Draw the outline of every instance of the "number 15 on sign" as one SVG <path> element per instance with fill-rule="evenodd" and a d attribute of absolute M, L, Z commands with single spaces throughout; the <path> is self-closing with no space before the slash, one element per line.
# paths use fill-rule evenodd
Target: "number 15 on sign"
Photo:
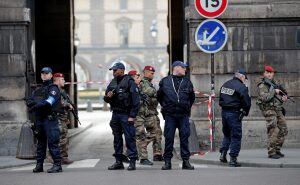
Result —
<path fill-rule="evenodd" d="M 206 18 L 215 18 L 219 16 L 226 10 L 228 2 L 228 0 L 195 0 L 195 7 L 199 14 Z"/>

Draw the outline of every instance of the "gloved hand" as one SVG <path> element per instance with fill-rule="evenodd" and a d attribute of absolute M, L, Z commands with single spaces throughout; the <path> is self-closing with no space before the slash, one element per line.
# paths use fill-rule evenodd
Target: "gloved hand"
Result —
<path fill-rule="evenodd" d="M 243 117 L 247 114 L 246 113 L 245 111 L 241 111 L 239 116 L 239 120 L 242 121 Z"/>

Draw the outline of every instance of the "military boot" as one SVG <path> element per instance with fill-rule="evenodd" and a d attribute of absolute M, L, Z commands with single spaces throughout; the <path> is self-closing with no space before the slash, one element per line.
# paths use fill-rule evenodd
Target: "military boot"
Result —
<path fill-rule="evenodd" d="M 280 156 L 282 159 L 285 155 L 279 151 L 276 151 L 276 154 Z"/>
<path fill-rule="evenodd" d="M 274 154 L 272 154 L 268 156 L 269 158 L 274 159 L 278 159 L 282 157 L 278 154 L 276 153 Z"/>
<path fill-rule="evenodd" d="M 183 170 L 194 170 L 194 166 L 191 165 L 189 161 L 190 160 L 183 160 L 182 167 Z"/>
<path fill-rule="evenodd" d="M 113 165 L 108 167 L 108 170 L 123 170 L 124 168 L 124 166 L 122 162 L 120 161 L 116 161 Z"/>
<path fill-rule="evenodd" d="M 141 159 L 140 162 L 141 165 L 153 165 L 153 162 L 149 161 L 151 160 L 145 159 Z"/>
<path fill-rule="evenodd" d="M 129 166 L 128 166 L 127 170 L 130 171 L 136 170 L 136 160 L 130 160 Z"/>
<path fill-rule="evenodd" d="M 33 169 L 33 173 L 37 173 L 45 171 L 43 169 L 43 163 L 37 163 L 35 168 Z"/>
<path fill-rule="evenodd" d="M 162 170 L 171 170 L 172 168 L 171 161 L 169 161 L 165 160 L 165 164 L 162 166 Z"/>
<path fill-rule="evenodd" d="M 226 158 L 227 153 L 225 152 L 221 152 L 220 159 L 219 157 L 220 161 L 220 162 L 225 163 L 229 162 L 227 160 L 227 156 Z"/>
<path fill-rule="evenodd" d="M 162 155 L 156 155 L 153 157 L 153 161 L 163 161 L 164 160 Z"/>
<path fill-rule="evenodd" d="M 53 164 L 53 165 L 49 170 L 48 168 L 47 173 L 57 173 L 62 172 L 62 169 L 61 164 Z"/>
<path fill-rule="evenodd" d="M 230 157 L 230 158 L 229 166 L 232 167 L 241 167 L 241 164 L 237 161 L 237 157 Z"/>
<path fill-rule="evenodd" d="M 71 164 L 75 161 L 73 161 L 67 158 L 63 158 L 62 160 L 62 164 L 65 165 Z"/>

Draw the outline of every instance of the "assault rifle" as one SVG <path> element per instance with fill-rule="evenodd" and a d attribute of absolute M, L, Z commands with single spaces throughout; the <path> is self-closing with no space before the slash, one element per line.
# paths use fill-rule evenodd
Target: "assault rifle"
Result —
<path fill-rule="evenodd" d="M 280 91 L 279 95 L 282 96 L 286 96 L 288 99 L 289 100 L 293 102 L 294 104 L 295 102 L 296 101 L 289 96 L 288 95 L 285 89 L 280 85 L 275 84 L 275 83 L 270 80 L 266 78 L 264 78 L 264 82 L 269 85 L 273 87 L 275 89 L 279 89 Z M 281 99 L 277 98 L 278 99 L 281 101 L 282 101 Z"/>
<path fill-rule="evenodd" d="M 66 93 L 61 93 L 62 97 L 74 108 L 70 110 L 74 117 L 77 122 L 81 125 L 81 122 L 80 121 L 77 113 L 78 111 L 76 108 L 76 107 L 72 102 L 68 96 L 69 95 L 64 94 Z"/>

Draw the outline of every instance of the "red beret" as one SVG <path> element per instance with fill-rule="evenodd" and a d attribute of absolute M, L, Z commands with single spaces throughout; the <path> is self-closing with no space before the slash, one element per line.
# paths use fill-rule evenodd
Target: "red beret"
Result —
<path fill-rule="evenodd" d="M 128 76 L 129 75 L 133 76 L 138 74 L 139 73 L 135 70 L 132 70 L 128 72 Z"/>
<path fill-rule="evenodd" d="M 266 65 L 265 67 L 265 71 L 271 72 L 275 72 L 274 68 L 272 66 Z"/>
<path fill-rule="evenodd" d="M 64 75 L 61 73 L 55 73 L 54 75 L 53 73 L 53 78 L 57 78 L 60 77 L 64 78 Z"/>
<path fill-rule="evenodd" d="M 155 72 L 155 70 L 153 66 L 146 66 L 145 65 L 144 70 L 147 70 Z"/>

